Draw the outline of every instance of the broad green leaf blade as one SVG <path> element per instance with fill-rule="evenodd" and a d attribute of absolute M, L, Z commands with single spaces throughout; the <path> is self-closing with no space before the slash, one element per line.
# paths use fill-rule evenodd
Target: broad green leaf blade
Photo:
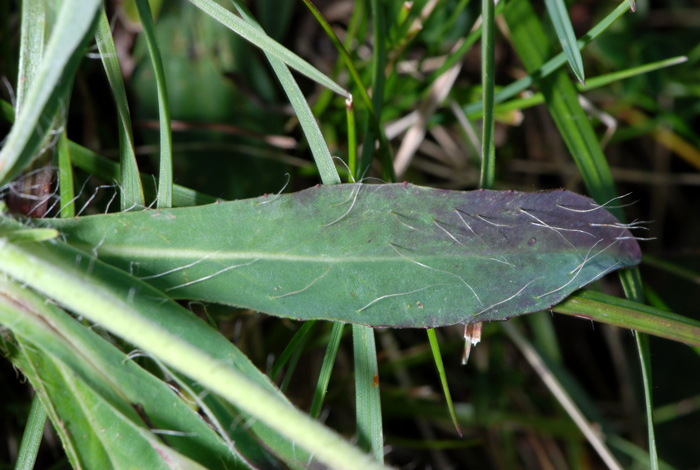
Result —
<path fill-rule="evenodd" d="M 585 83 L 585 75 L 581 55 L 577 43 L 572 24 L 569 18 L 566 6 L 564 0 L 545 0 L 545 4 L 564 52 L 571 68 L 577 78 L 582 84 Z"/>
<path fill-rule="evenodd" d="M 267 428 L 283 437 L 289 450 L 290 458 L 305 461 L 312 455 L 322 463 L 334 468 L 382 468 L 335 433 L 294 408 L 250 362 L 224 337 L 159 291 L 127 274 L 61 242 L 14 244 L 0 237 L 0 270 L 118 336 L 191 378 L 256 419 L 250 426 L 257 434 Z M 19 225 L 8 219 L 3 219 L 4 224 Z M 267 440 L 271 448 L 279 443 Z"/>
<path fill-rule="evenodd" d="M 94 17 L 101 2 L 97 0 L 66 0 L 62 3 L 54 29 L 44 54 L 44 59 L 37 70 L 35 80 L 27 94 L 15 123 L 8 136 L 4 146 L 0 151 L 0 185 L 6 183 L 20 173 L 32 160 L 44 137 L 49 130 L 51 122 L 60 104 L 60 98 L 64 96 L 82 56 L 83 48 L 89 39 Z"/>
<path fill-rule="evenodd" d="M 93 216 L 69 220 L 46 220 L 39 223 L 58 229 L 71 244 L 133 273 L 175 298 L 222 302 L 291 318 L 336 320 L 373 326 L 434 327 L 467 322 L 499 320 L 549 308 L 580 287 L 613 270 L 640 262 L 640 248 L 627 228 L 590 199 L 563 190 L 534 193 L 487 191 L 460 192 L 431 189 L 405 184 L 377 185 L 348 184 L 316 187 L 300 192 L 191 208 Z"/>
<path fill-rule="evenodd" d="M 125 211 L 135 207 L 146 207 L 134 149 L 134 140 L 128 103 L 120 66 L 110 26 L 105 10 L 102 8 L 98 15 L 96 34 L 95 38 L 112 94 L 114 98 L 119 122 L 118 129 L 119 134 L 120 176 L 119 184 L 121 189 L 120 200 L 121 211 Z"/>

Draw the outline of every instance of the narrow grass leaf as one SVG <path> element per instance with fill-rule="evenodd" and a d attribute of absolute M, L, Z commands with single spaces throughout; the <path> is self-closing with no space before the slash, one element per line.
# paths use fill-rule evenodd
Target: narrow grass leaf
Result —
<path fill-rule="evenodd" d="M 385 39 L 386 35 L 386 27 L 384 15 L 384 3 L 378 0 L 370 0 L 371 15 L 373 28 L 374 46 L 372 55 L 371 70 L 372 108 L 379 126 L 374 125 L 373 120 L 368 120 L 365 127 L 365 135 L 363 141 L 363 147 L 360 162 L 360 173 L 364 174 L 369 167 L 375 152 L 376 142 L 379 141 L 379 154 L 382 171 L 382 178 L 386 181 L 395 181 L 394 168 L 381 124 L 381 117 L 384 99 L 386 55 Z"/>
<path fill-rule="evenodd" d="M 32 398 L 30 409 L 14 468 L 17 470 L 33 470 L 46 425 L 47 413 L 37 393 Z"/>
<path fill-rule="evenodd" d="M 547 77 L 557 70 L 567 62 L 565 54 L 562 52 L 543 64 L 535 70 L 529 71 L 528 75 L 504 87 L 496 93 L 494 99 L 495 103 L 500 103 L 514 96 L 528 88 L 536 82 L 535 77 L 539 79 Z M 609 14 L 586 33 L 577 43 L 579 50 L 587 45 L 602 34 L 609 27 L 623 15 L 629 8 L 629 3 L 625 0 L 623 0 L 614 11 Z M 483 106 L 483 102 L 471 103 L 463 107 L 465 114 L 470 115 L 475 112 L 480 113 Z M 502 1 L 499 6 L 504 5 Z"/>
<path fill-rule="evenodd" d="M 285 63 L 267 51 L 263 49 L 267 58 L 283 88 L 293 108 L 308 142 L 323 184 L 337 184 L 341 182 L 330 152 L 316 120 L 300 88 Z M 246 22 L 262 34 L 265 34 L 261 27 L 248 11 L 236 2 L 236 7 Z"/>
<path fill-rule="evenodd" d="M 320 415 L 330 379 L 342 336 L 345 324 L 341 322 L 333 322 L 329 341 L 327 346 L 317 384 L 309 414 L 313 419 L 318 419 Z"/>
<path fill-rule="evenodd" d="M 145 207 L 144 195 L 138 169 L 134 146 L 134 140 L 128 103 L 121 70 L 107 15 L 103 6 L 98 14 L 97 27 L 95 38 L 106 75 L 116 106 L 118 121 L 120 165 L 121 169 L 119 183 L 121 189 L 120 200 L 121 210 L 125 211 L 135 207 Z"/>
<path fill-rule="evenodd" d="M 275 363 L 269 376 L 275 381 L 282 370 L 288 363 L 297 350 L 303 350 L 309 338 L 309 334 L 316 322 L 311 321 L 309 322 L 304 322 L 299 329 L 294 335 L 283 351 L 275 362 Z"/>
<path fill-rule="evenodd" d="M 289 66 L 311 79 L 345 97 L 349 96 L 348 92 L 313 66 L 272 39 L 264 32 L 243 20 L 211 0 L 189 0 L 196 6 L 222 24 L 264 51 L 273 55 Z"/>
<path fill-rule="evenodd" d="M 551 309 L 556 312 L 597 321 L 695 346 L 700 346 L 700 322 L 691 318 L 679 315 L 632 301 L 592 291 L 581 291 Z"/>
<path fill-rule="evenodd" d="M 659 470 L 659 461 L 656 443 L 654 425 L 653 385 L 651 371 L 651 357 L 648 335 L 635 330 L 635 338 L 637 345 L 644 387 L 645 404 L 647 421 L 649 448 L 649 455 L 651 470 Z"/>
<path fill-rule="evenodd" d="M 357 147 L 356 128 L 354 106 L 354 104 L 351 96 L 350 98 L 346 100 L 346 115 L 348 134 L 348 168 L 352 182 L 358 181 L 361 178 L 358 172 L 357 155 Z"/>
<path fill-rule="evenodd" d="M 443 362 L 438 341 L 434 329 L 430 328 L 427 332 L 432 353 L 438 372 L 451 419 L 459 436 L 462 437 L 462 433 L 455 410 L 446 376 Z"/>
<path fill-rule="evenodd" d="M 5 184 L 19 174 L 33 159 L 49 130 L 55 114 L 61 104 L 59 100 L 66 95 L 74 74 L 82 57 L 84 48 L 90 38 L 95 15 L 102 2 L 95 0 L 65 0 L 61 5 L 54 29 L 45 50 L 43 59 L 36 73 L 36 77 L 24 100 L 22 107 L 0 153 L 0 185 Z"/>
<path fill-rule="evenodd" d="M 606 86 L 613 83 L 617 83 L 625 79 L 687 62 L 687 57 L 682 56 L 672 58 L 663 60 L 624 70 L 589 78 L 585 87 L 577 83 L 577 90 L 580 92 L 585 92 Z M 544 96 L 539 92 L 525 98 L 519 98 L 504 102 L 496 105 L 494 111 L 496 115 L 507 113 L 513 110 L 521 110 L 541 104 L 545 102 Z M 467 115 L 470 119 L 476 118 L 480 116 L 481 110 L 476 110 Z"/>
<path fill-rule="evenodd" d="M 133 358 L 124 354 L 102 336 L 30 290 L 11 281 L 0 282 L 0 322 L 9 327 L 24 349 L 33 351 L 37 361 L 43 361 L 42 357 L 51 357 L 55 364 L 61 363 L 60 370 L 68 370 L 89 394 L 98 397 L 103 406 L 112 409 L 115 413 L 113 420 L 126 421 L 147 431 L 148 427 L 169 432 L 168 442 L 173 449 L 199 462 L 208 468 L 223 469 L 230 465 L 241 468 L 243 459 L 201 419 L 200 415 L 167 384 L 137 365 Z M 62 395 L 59 386 L 57 392 L 44 394 L 43 398 L 54 404 L 59 420 L 53 422 L 61 429 L 60 423 L 70 423 L 79 418 L 70 407 L 64 407 L 71 399 Z M 94 442 L 102 441 L 105 431 L 95 429 L 87 434 L 76 434 L 69 440 L 76 444 L 78 454 L 84 454 Z M 19 305 L 21 309 L 19 316 L 7 310 Z M 126 459 L 120 459 L 114 466 L 126 466 Z M 32 381 L 49 379 L 38 374 Z M 107 440 L 105 448 L 114 445 Z M 133 403 L 138 403 L 139 409 L 134 408 Z"/>
<path fill-rule="evenodd" d="M 67 218 L 75 216 L 75 201 L 74 186 L 73 169 L 71 159 L 68 139 L 66 129 L 60 134 L 57 148 L 58 160 L 59 191 L 60 201 L 60 217 Z"/>
<path fill-rule="evenodd" d="M 148 0 L 136 0 L 136 4 L 143 27 L 156 81 L 159 110 L 160 142 L 160 150 L 157 197 L 155 205 L 159 208 L 165 208 L 172 207 L 173 201 L 172 139 L 170 117 L 170 111 L 165 74 L 156 36 L 155 26 Z"/>
<path fill-rule="evenodd" d="M 481 72 L 482 88 L 482 99 L 484 104 L 482 118 L 483 122 L 482 137 L 480 188 L 485 189 L 492 189 L 495 177 L 494 108 L 495 71 L 494 64 L 494 20 L 494 0 L 482 0 L 482 35 L 481 44 L 482 68 Z"/>
<path fill-rule="evenodd" d="M 545 0 L 545 4 L 564 53 L 574 74 L 581 83 L 585 85 L 585 77 L 583 63 L 574 32 L 567 10 L 564 0 Z"/>
<path fill-rule="evenodd" d="M 352 325 L 355 380 L 355 392 L 358 446 L 362 449 L 369 451 L 373 455 L 375 460 L 381 463 L 384 459 L 383 446 L 384 448 L 381 405 L 376 348 L 374 329 L 361 325 Z"/>
<path fill-rule="evenodd" d="M 20 30 L 18 77 L 16 88 L 16 100 L 14 104 L 17 111 L 22 108 L 27 94 L 37 76 L 38 70 L 43 58 L 43 53 L 47 36 L 46 2 L 41 0 L 23 0 Z"/>

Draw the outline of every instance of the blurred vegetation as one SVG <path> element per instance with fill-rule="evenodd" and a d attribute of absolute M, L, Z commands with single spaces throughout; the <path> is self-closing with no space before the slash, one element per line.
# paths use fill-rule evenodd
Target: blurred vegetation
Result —
<path fill-rule="evenodd" d="M 683 55 L 687 62 L 618 81 L 581 94 L 583 105 L 602 143 L 619 194 L 631 194 L 622 200 L 628 220 L 649 220 L 641 269 L 649 304 L 700 320 L 697 298 L 700 279 L 700 73 L 700 7 L 694 1 L 641 1 L 581 52 L 587 79 Z M 462 327 L 437 330 L 449 384 L 463 436 L 459 437 L 451 422 L 425 332 L 413 330 L 376 331 L 387 464 L 402 468 L 604 468 L 604 464 L 499 323 L 487 324 L 466 368 L 461 365 Z M 185 1 L 152 2 L 167 83 L 172 123 L 175 183 L 226 200 L 305 188 L 321 182 L 303 132 L 263 53 Z M 416 0 L 406 17 L 402 1 L 383 2 L 387 58 L 380 119 L 395 157 L 408 129 L 398 121 L 418 109 L 427 110 L 425 134 L 415 142 L 415 152 L 399 180 L 465 191 L 479 187 L 481 119 L 460 123 L 458 110 L 481 99 L 481 54 L 478 41 L 460 59 L 443 101 L 430 104 L 431 86 L 446 75 L 435 73 L 480 19 L 481 2 L 448 0 L 437 3 Z M 642 381 L 634 338 L 629 331 L 542 311 L 514 322 L 529 338 L 588 419 L 608 435 L 607 443 L 624 468 L 649 468 Z M 562 187 L 586 194 L 582 178 L 545 105 L 495 114 L 496 189 L 538 190 Z M 700 468 L 700 420 L 700 350 L 666 340 L 650 338 L 658 455 L 670 468 Z M 107 5 L 131 109 L 139 170 L 157 175 L 159 146 L 158 104 L 153 69 L 137 14 L 128 1 Z M 355 98 L 359 131 L 364 132 L 368 115 L 332 42 L 302 2 L 257 0 L 247 4 L 265 32 L 349 89 Z M 94 46 L 78 70 L 66 121 L 70 139 L 118 161 L 117 111 Z M 214 323 L 266 374 L 302 324 L 217 305 L 192 305 L 196 313 Z M 372 53 L 376 43 L 368 0 L 320 0 L 314 3 L 346 46 L 366 87 L 372 82 Z M 29 410 L 32 389 L 6 360 L 2 362 L 0 463 L 11 469 Z M 341 342 L 322 415 L 325 424 L 350 438 L 355 432 L 352 342 L 346 333 Z M 287 379 L 283 371 L 272 379 L 285 385 L 285 393 L 300 409 L 309 410 L 332 325 L 318 323 Z M 344 99 L 297 75 L 332 154 L 347 162 L 348 140 Z M 0 1 L 0 96 L 10 103 L 17 85 L 20 2 Z M 527 74 L 512 45 L 504 17 L 496 16 L 495 81 L 497 91 Z M 617 6 L 619 2 L 569 1 L 569 16 L 579 38 Z M 36 468 L 67 468 L 68 463 L 56 435 L 48 426 Z M 82 187 L 81 206 L 100 185 L 113 184 L 76 169 L 76 191 Z M 111 197 L 108 189 L 89 202 L 86 213 L 103 212 Z M 622 297 L 619 281 L 610 275 L 596 288 Z M 553 45 L 556 37 L 543 5 L 534 2 Z M 378 157 L 362 177 L 383 178 Z M 10 131 L 9 121 L 0 120 L 0 135 Z M 339 161 L 338 170 L 347 181 L 347 169 Z M 532 86 L 519 97 L 537 92 Z"/>

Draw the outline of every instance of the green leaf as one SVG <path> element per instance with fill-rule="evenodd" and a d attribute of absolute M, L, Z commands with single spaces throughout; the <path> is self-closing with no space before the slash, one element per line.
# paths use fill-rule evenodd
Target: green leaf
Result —
<path fill-rule="evenodd" d="M 481 46 L 482 60 L 482 71 L 481 75 L 482 83 L 483 117 L 481 164 L 480 189 L 492 189 L 495 177 L 495 152 L 494 131 L 495 127 L 494 112 L 495 67 L 494 36 L 494 0 L 482 0 L 482 17 L 483 21 Z"/>
<path fill-rule="evenodd" d="M 581 83 L 585 83 L 585 75 L 581 56 L 573 29 L 564 0 L 545 0 L 545 4 L 564 52 L 571 68 L 577 78 Z"/>
<path fill-rule="evenodd" d="M 190 0 L 190 2 L 219 22 L 256 46 L 276 57 L 294 69 L 311 79 L 345 97 L 349 96 L 348 92 L 307 62 L 272 39 L 263 31 L 240 18 L 211 0 Z"/>
<path fill-rule="evenodd" d="M 136 4 L 143 27 L 150 56 L 153 65 L 157 88 L 159 111 L 160 133 L 160 150 L 158 184 L 156 204 L 158 208 L 172 207 L 173 189 L 172 150 L 172 141 L 169 104 L 164 69 L 156 39 L 155 26 L 148 0 L 136 0 Z"/>
<path fill-rule="evenodd" d="M 115 101 L 119 123 L 118 128 L 119 135 L 120 173 L 119 185 L 121 190 L 120 199 L 121 210 L 125 211 L 137 207 L 145 207 L 145 203 L 143 189 L 139 175 L 136 157 L 134 149 L 134 140 L 128 103 L 120 66 L 115 45 L 112 36 L 111 28 L 104 7 L 98 15 L 97 28 L 95 38 L 109 84 Z"/>
<path fill-rule="evenodd" d="M 692 319 L 632 301 L 615 297 L 592 291 L 585 291 L 572 296 L 552 309 L 556 312 L 597 321 L 669 339 L 696 346 L 700 346 L 700 322 Z"/>
<path fill-rule="evenodd" d="M 317 419 L 320 415 L 330 379 L 342 336 L 343 330 L 345 324 L 340 322 L 333 322 L 330 338 L 327 346 L 312 403 L 310 410 L 310 416 Z"/>
<path fill-rule="evenodd" d="M 168 460 L 179 461 L 187 468 L 203 468 L 186 458 L 175 449 L 188 451 L 192 457 L 201 459 L 209 468 L 225 468 L 221 459 L 235 465 L 231 451 L 169 387 L 137 366 L 96 333 L 73 319 L 29 290 L 6 280 L 0 284 L 0 321 L 12 330 L 18 342 L 18 350 L 10 357 L 33 384 L 47 409 L 51 411 L 51 418 L 75 467 L 106 468 L 125 466 L 141 467 L 146 461 L 149 468 L 167 468 Z M 155 433 L 148 429 L 135 409 L 140 409 L 143 416 L 147 416 L 148 424 L 170 432 L 171 450 L 159 443 Z M 131 443 L 126 449 L 121 439 Z M 183 439 L 182 434 L 196 433 Z"/>
<path fill-rule="evenodd" d="M 322 463 L 335 468 L 382 468 L 335 433 L 294 408 L 254 366 L 229 341 L 178 304 L 155 289 L 129 275 L 61 242 L 16 244 L 0 237 L 0 269 L 16 280 L 34 289 L 125 340 L 222 397 L 255 419 L 249 427 L 257 433 L 268 429 L 283 436 L 290 459 L 306 461 L 310 453 Z M 275 451 L 281 445 L 267 436 L 264 442 Z M 5 217 L 4 224 L 18 225 Z"/>
<path fill-rule="evenodd" d="M 452 192 L 402 184 L 384 185 L 349 184 L 317 187 L 300 192 L 191 208 L 84 217 L 71 220 L 46 220 L 39 223 L 59 229 L 70 243 L 126 270 L 134 269 L 135 274 L 175 298 L 223 302 L 291 318 L 336 320 L 373 326 L 432 327 L 468 322 L 498 320 L 551 307 L 575 290 L 614 269 L 638 264 L 641 254 L 632 234 L 606 211 L 586 197 L 563 191 L 528 193 L 490 191 Z"/>
<path fill-rule="evenodd" d="M 376 347 L 373 329 L 362 325 L 352 325 L 355 379 L 355 391 L 358 447 L 370 452 L 378 462 L 384 462 L 383 443 L 383 431 L 378 372 Z"/>
<path fill-rule="evenodd" d="M 266 56 L 286 94 L 294 110 L 308 142 L 323 184 L 337 184 L 341 182 L 330 152 L 323 136 L 312 112 L 301 90 L 289 69 L 284 62 L 265 50 Z M 264 35 L 263 29 L 246 9 L 236 3 L 236 6 L 246 22 Z"/>
<path fill-rule="evenodd" d="M 62 3 L 52 35 L 44 53 L 44 57 L 36 73 L 36 77 L 27 94 L 15 123 L 7 137 L 4 147 L 0 151 L 0 185 L 6 183 L 18 175 L 32 160 L 49 130 L 55 114 L 59 107 L 61 99 L 66 93 L 72 83 L 72 78 L 82 57 L 84 46 L 90 38 L 95 15 L 102 2 L 95 0 L 66 0 Z"/>

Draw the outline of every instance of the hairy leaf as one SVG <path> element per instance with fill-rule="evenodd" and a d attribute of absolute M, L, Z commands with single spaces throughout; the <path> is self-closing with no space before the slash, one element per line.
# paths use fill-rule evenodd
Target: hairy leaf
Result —
<path fill-rule="evenodd" d="M 630 231 L 605 209 L 588 198 L 564 190 L 530 193 L 485 190 L 460 192 L 425 188 L 406 184 L 369 185 L 351 184 L 314 187 L 294 194 L 276 195 L 204 206 L 43 221 L 62 232 L 68 242 L 134 274 L 176 298 L 226 303 L 290 318 L 335 320 L 374 326 L 411 327 L 434 327 L 467 322 L 499 320 L 552 307 L 577 289 L 615 269 L 639 264 L 640 248 Z"/>

